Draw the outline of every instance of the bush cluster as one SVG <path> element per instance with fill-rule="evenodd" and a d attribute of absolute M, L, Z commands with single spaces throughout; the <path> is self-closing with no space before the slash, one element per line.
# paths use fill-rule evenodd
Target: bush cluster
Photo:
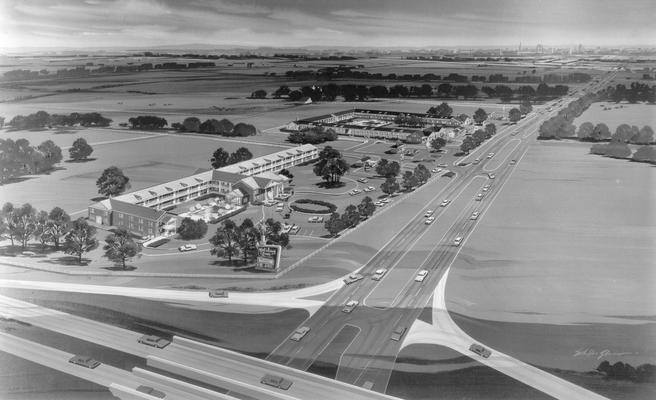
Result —
<path fill-rule="evenodd" d="M 337 210 L 337 206 L 331 203 L 325 201 L 308 199 L 299 199 L 290 205 L 290 208 L 296 211 L 305 213 L 326 214 L 332 214 Z M 323 210 L 319 210 L 298 206 L 298 204 L 312 204 L 322 206 L 327 208 Z"/>

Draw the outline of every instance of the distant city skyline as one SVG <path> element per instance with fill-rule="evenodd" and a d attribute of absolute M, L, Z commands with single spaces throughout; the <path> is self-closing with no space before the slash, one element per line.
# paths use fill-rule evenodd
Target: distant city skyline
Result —
<path fill-rule="evenodd" d="M 502 0 L 494 1 L 466 0 L 378 0 L 346 1 L 249 0 L 191 1 L 161 0 L 4 0 L 0 6 L 0 48 L 17 50 L 21 48 L 84 48 L 121 47 L 140 48 L 196 44 L 209 46 L 264 47 L 429 47 L 515 47 L 532 48 L 541 43 L 545 48 L 555 46 L 613 47 L 628 46 L 656 46 L 656 25 L 652 23 L 656 10 L 656 2 L 649 0 L 632 0 L 621 2 L 605 0 Z"/>

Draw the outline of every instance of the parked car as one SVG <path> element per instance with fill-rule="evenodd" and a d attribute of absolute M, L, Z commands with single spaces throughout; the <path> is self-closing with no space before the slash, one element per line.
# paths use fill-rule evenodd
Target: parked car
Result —
<path fill-rule="evenodd" d="M 376 188 L 372 186 L 369 186 L 366 188 L 370 190 L 368 191 L 375 191 L 376 189 Z"/>
<path fill-rule="evenodd" d="M 141 385 L 135 389 L 139 392 L 144 393 L 157 398 L 165 398 L 166 396 L 167 395 L 163 392 L 155 389 L 149 386 Z"/>
<path fill-rule="evenodd" d="M 472 344 L 469 349 L 471 351 L 485 358 L 490 358 L 488 357 L 492 354 L 489 350 L 482 346 L 478 344 Z"/>
<path fill-rule="evenodd" d="M 359 301 L 357 300 L 349 300 L 344 306 L 342 310 L 343 312 L 347 313 L 351 313 L 355 307 L 359 304 Z"/>
<path fill-rule="evenodd" d="M 28 257 L 32 257 L 36 256 L 36 253 L 32 251 L 25 251 L 21 252 L 21 255 Z"/>
<path fill-rule="evenodd" d="M 99 361 L 95 360 L 88 356 L 86 356 L 76 355 L 69 359 L 69 362 L 86 368 L 93 369 L 97 367 L 101 364 Z"/>
<path fill-rule="evenodd" d="M 388 269 L 382 268 L 381 269 L 377 269 L 372 277 L 373 280 L 377 280 L 377 281 L 381 280 L 384 275 L 386 274 L 387 270 Z"/>
<path fill-rule="evenodd" d="M 360 178 L 356 180 L 359 182 L 362 183 L 366 183 L 369 181 L 365 178 Z"/>
<path fill-rule="evenodd" d="M 187 251 L 196 250 L 197 249 L 197 245 L 193 244 L 186 244 L 181 246 L 177 249 L 181 252 L 185 252 Z"/>
<path fill-rule="evenodd" d="M 290 340 L 296 341 L 300 341 L 310 330 L 310 328 L 306 326 L 294 330 L 296 331 L 290 336 Z"/>
<path fill-rule="evenodd" d="M 437 173 L 437 168 L 434 168 L 432 169 L 431 170 L 432 173 Z"/>
<path fill-rule="evenodd" d="M 461 236 L 459 236 L 454 239 L 454 246 L 460 246 L 461 243 L 463 239 Z"/>
<path fill-rule="evenodd" d="M 443 163 L 439 164 L 438 163 L 437 167 L 446 168 L 447 168 L 447 164 Z"/>
<path fill-rule="evenodd" d="M 278 376 L 267 374 L 261 379 L 261 383 L 277 388 L 284 390 L 288 390 L 292 386 L 293 382 Z"/>
<path fill-rule="evenodd" d="M 495 174 L 491 173 L 488 174 L 489 179 L 495 179 Z"/>
<path fill-rule="evenodd" d="M 138 339 L 138 343 L 153 347 L 159 348 L 163 348 L 169 345 L 171 341 L 155 335 L 143 335 Z"/>
<path fill-rule="evenodd" d="M 435 219 L 435 217 L 433 216 L 428 217 L 425 221 L 425 224 L 428 225 L 432 223 Z"/>
<path fill-rule="evenodd" d="M 415 281 L 418 282 L 423 282 L 427 275 L 428 275 L 428 271 L 426 270 L 422 270 L 421 269 L 415 278 Z"/>
<path fill-rule="evenodd" d="M 391 340 L 398 341 L 399 341 L 406 331 L 408 329 L 404 326 L 398 326 L 393 332 L 391 336 Z"/>
<path fill-rule="evenodd" d="M 215 289 L 213 289 L 209 291 L 209 297 L 212 298 L 228 298 L 229 296 L 227 291 L 223 290 Z"/>
<path fill-rule="evenodd" d="M 346 279 L 345 277 L 344 281 L 347 285 L 350 284 L 351 284 L 363 279 L 364 278 L 363 275 L 356 273 L 352 273 L 354 274 L 350 274 Z"/>
<path fill-rule="evenodd" d="M 308 218 L 308 222 L 313 223 L 318 221 L 318 216 L 312 216 Z"/>

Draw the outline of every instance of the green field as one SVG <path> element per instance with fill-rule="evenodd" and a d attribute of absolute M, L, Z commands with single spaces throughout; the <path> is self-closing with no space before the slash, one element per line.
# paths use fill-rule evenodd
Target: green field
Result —
<path fill-rule="evenodd" d="M 582 115 L 575 119 L 574 123 L 577 127 L 584 122 L 590 122 L 596 125 L 598 123 L 605 123 L 613 134 L 618 125 L 622 124 L 635 125 L 641 128 L 646 125 L 650 126 L 656 130 L 656 105 L 644 104 L 629 104 L 625 102 L 618 104 L 611 102 L 593 103 Z"/>

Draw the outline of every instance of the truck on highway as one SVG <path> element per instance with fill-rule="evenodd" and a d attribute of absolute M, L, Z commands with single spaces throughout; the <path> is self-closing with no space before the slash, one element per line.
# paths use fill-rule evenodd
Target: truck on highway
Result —
<path fill-rule="evenodd" d="M 344 281 L 347 285 L 350 284 L 354 283 L 364 278 L 363 275 L 356 273 L 352 273 L 354 274 L 350 274 L 346 279 L 345 277 Z"/>
<path fill-rule="evenodd" d="M 391 340 L 398 341 L 399 341 L 406 331 L 408 329 L 404 326 L 398 326 L 393 332 L 391 336 Z"/>
<path fill-rule="evenodd" d="M 157 348 L 163 348 L 169 345 L 171 341 L 155 335 L 143 335 L 138 339 L 138 343 Z"/>
<path fill-rule="evenodd" d="M 76 355 L 69 359 L 70 363 L 81 366 L 86 368 L 93 369 L 97 367 L 101 364 L 99 361 L 95 360 L 88 356 Z"/>

